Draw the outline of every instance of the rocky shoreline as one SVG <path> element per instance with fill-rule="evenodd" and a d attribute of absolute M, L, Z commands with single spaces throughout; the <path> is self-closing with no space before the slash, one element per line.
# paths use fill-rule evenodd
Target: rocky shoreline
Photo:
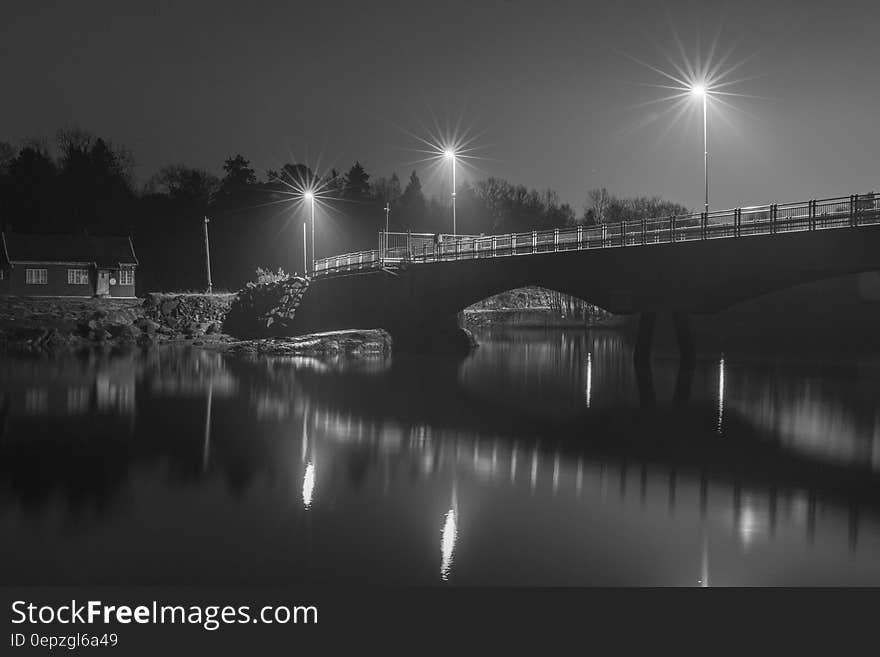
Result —
<path fill-rule="evenodd" d="M 386 331 L 378 330 L 345 330 L 292 337 L 268 338 L 237 341 L 223 345 L 223 350 L 236 355 L 310 356 L 324 356 L 349 355 L 356 356 L 389 354 L 393 345 L 390 335 Z"/>
<path fill-rule="evenodd" d="M 41 354 L 146 349 L 162 345 L 194 346 L 221 350 L 236 354 L 307 355 L 360 355 L 389 353 L 392 345 L 390 336 L 382 330 L 339 331 L 292 337 L 268 337 L 241 339 L 224 332 L 224 322 L 236 295 L 174 294 L 149 294 L 145 299 L 89 299 L 0 297 L 0 351 L 19 353 Z"/>

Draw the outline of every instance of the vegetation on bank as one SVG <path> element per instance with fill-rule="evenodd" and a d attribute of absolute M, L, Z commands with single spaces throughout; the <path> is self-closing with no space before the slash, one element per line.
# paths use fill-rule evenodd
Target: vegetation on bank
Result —
<path fill-rule="evenodd" d="M 140 185 L 134 178 L 134 154 L 123 146 L 76 128 L 59 131 L 53 144 L 33 138 L 15 146 L 0 141 L 0 217 L 3 231 L 50 233 L 131 234 L 140 264 L 136 277 L 137 291 L 207 288 L 205 253 L 205 217 L 209 233 L 213 284 L 220 289 L 241 289 L 259 263 L 294 272 L 302 270 L 304 209 L 295 190 L 320 183 L 327 198 L 320 202 L 315 241 L 317 257 L 376 247 L 377 232 L 385 227 L 385 204 L 390 205 L 389 226 L 392 231 L 443 232 L 451 231 L 449 196 L 431 197 L 425 193 L 417 170 L 378 178 L 358 160 L 345 171 L 316 172 L 300 162 L 283 163 L 261 174 L 243 154 L 230 155 L 218 168 L 218 173 L 177 163 L 165 166 Z M 462 181 L 457 190 L 457 226 L 459 233 L 506 233 L 687 212 L 687 208 L 655 198 L 620 199 L 601 189 L 588 192 L 581 211 L 562 201 L 552 189 L 537 190 L 492 177 L 478 181 Z"/>
<path fill-rule="evenodd" d="M 485 318 L 480 322 L 491 321 L 489 318 L 492 313 L 501 321 L 508 322 L 521 318 L 524 311 L 532 315 L 542 314 L 546 316 L 543 323 L 551 323 L 555 320 L 563 320 L 567 323 L 578 323 L 591 324 L 607 322 L 615 316 L 597 306 L 578 298 L 563 294 L 559 292 L 538 287 L 524 287 L 504 292 L 477 303 L 465 310 L 465 317 L 481 315 Z"/>

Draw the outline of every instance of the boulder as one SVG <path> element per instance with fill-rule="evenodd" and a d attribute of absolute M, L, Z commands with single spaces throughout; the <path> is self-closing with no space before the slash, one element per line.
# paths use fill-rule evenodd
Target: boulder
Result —
<path fill-rule="evenodd" d="M 159 328 L 159 324 L 145 317 L 144 317 L 137 320 L 134 324 L 140 331 L 149 335 L 154 335 Z"/>
<path fill-rule="evenodd" d="M 171 316 L 178 307 L 180 303 L 179 298 L 170 298 L 172 299 L 167 299 L 161 303 L 160 310 L 161 314 L 165 316 Z"/>
<path fill-rule="evenodd" d="M 290 277 L 284 280 L 256 284 L 250 283 L 238 293 L 231 305 L 224 323 L 224 332 L 241 337 L 268 337 L 289 335 L 292 330 L 293 320 L 301 299 L 309 284 L 309 279 L 298 277 Z"/>
<path fill-rule="evenodd" d="M 124 324 L 122 325 L 112 325 L 109 329 L 111 334 L 117 339 L 125 341 L 133 341 L 140 337 L 142 332 L 138 327 L 132 324 Z"/>
<path fill-rule="evenodd" d="M 132 323 L 135 319 L 134 313 L 124 310 L 114 310 L 109 312 L 103 320 L 108 323 L 119 325 L 127 325 Z"/>

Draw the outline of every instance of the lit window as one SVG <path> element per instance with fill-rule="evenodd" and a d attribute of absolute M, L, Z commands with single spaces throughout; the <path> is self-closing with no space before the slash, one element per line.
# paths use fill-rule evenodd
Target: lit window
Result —
<path fill-rule="evenodd" d="M 75 285 L 85 285 L 89 283 L 89 275 L 88 270 L 82 269 L 67 269 L 68 284 Z"/>
<path fill-rule="evenodd" d="M 119 285 L 124 286 L 134 286 L 134 269 L 121 269 L 119 273 Z"/>
<path fill-rule="evenodd" d="M 26 284 L 33 285 L 43 285 L 47 284 L 47 269 L 26 269 Z"/>

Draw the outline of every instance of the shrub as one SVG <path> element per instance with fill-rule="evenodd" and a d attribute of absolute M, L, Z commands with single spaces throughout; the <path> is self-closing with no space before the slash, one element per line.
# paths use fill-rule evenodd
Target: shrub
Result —
<path fill-rule="evenodd" d="M 256 271 L 256 282 L 259 284 L 267 284 L 283 282 L 290 279 L 291 275 L 287 273 L 280 267 L 278 268 L 277 272 L 272 272 L 270 269 L 258 267 Z"/>

